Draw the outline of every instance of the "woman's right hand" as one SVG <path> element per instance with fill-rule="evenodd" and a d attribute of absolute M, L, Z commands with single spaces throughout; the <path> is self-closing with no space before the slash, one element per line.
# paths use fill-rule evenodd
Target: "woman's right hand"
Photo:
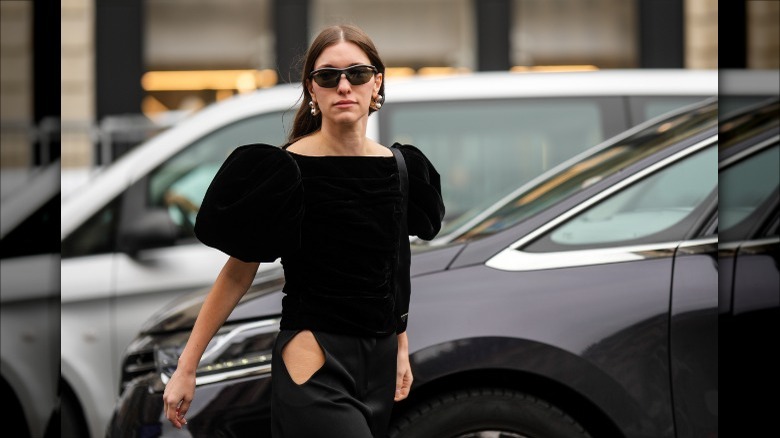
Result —
<path fill-rule="evenodd" d="M 194 396 L 197 366 L 209 342 L 217 331 L 222 325 L 251 284 L 259 267 L 259 262 L 244 262 L 233 257 L 229 257 L 203 304 L 186 345 L 179 358 L 176 371 L 172 375 L 166 386 L 163 396 L 164 408 L 164 414 L 174 427 L 180 429 L 187 424 L 186 415 Z"/>
<path fill-rule="evenodd" d="M 177 369 L 171 377 L 165 388 L 163 396 L 164 408 L 165 417 L 169 420 L 174 427 L 181 429 L 183 425 L 188 424 L 185 416 L 193 399 L 195 390 L 195 372 L 187 372 L 181 369 Z"/>

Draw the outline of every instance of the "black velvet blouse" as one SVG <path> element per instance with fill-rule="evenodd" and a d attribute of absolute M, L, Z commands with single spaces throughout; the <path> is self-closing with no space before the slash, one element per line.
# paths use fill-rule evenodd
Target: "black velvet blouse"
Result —
<path fill-rule="evenodd" d="M 207 191 L 196 220 L 195 235 L 205 244 L 246 262 L 271 262 L 281 257 L 286 279 L 281 329 L 309 329 L 356 335 L 384 335 L 406 331 L 406 318 L 396 316 L 406 314 L 409 309 L 396 309 L 396 305 L 404 306 L 408 299 L 396 303 L 394 273 L 398 263 L 402 201 L 397 163 L 394 157 L 348 156 L 305 156 L 266 144 L 251 144 L 235 149 L 219 170 Z M 420 150 L 412 146 L 395 144 L 404 156 L 409 176 L 408 233 L 430 241 L 438 233 L 444 213 L 439 174 Z"/>

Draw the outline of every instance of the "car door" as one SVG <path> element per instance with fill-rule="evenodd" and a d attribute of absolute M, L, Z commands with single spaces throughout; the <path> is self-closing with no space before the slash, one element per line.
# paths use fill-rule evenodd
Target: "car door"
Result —
<path fill-rule="evenodd" d="M 778 407 L 777 400 L 762 398 L 761 393 L 775 391 L 778 387 L 777 371 L 780 367 L 777 354 L 780 328 L 780 197 L 778 163 L 780 159 L 780 142 L 776 134 L 725 161 L 721 170 L 721 192 L 719 226 L 719 264 L 722 272 L 719 285 L 720 296 L 719 333 L 722 357 L 726 358 L 721 375 L 729 398 L 724 399 L 724 409 L 729 421 L 739 422 L 744 433 L 751 436 L 765 435 L 776 428 L 774 420 Z"/>
<path fill-rule="evenodd" d="M 675 250 L 702 221 L 702 217 L 715 200 L 717 183 L 717 149 L 714 138 L 710 138 L 640 171 L 603 191 L 533 231 L 489 260 L 486 266 L 516 273 L 517 292 L 528 297 L 526 307 L 551 306 L 557 310 L 544 309 L 551 318 L 535 318 L 537 325 L 524 329 L 524 336 L 540 336 L 539 341 L 560 346 L 582 355 L 617 385 L 594 390 L 572 375 L 571 385 L 611 412 L 607 414 L 623 423 L 618 427 L 649 436 L 671 436 L 673 421 L 669 358 L 669 307 L 673 277 Z M 533 319 L 533 315 L 519 316 L 518 320 Z"/>
<path fill-rule="evenodd" d="M 700 224 L 696 237 L 682 242 L 675 252 L 670 310 L 670 363 L 676 437 L 718 436 L 718 267 L 717 200 L 713 199 L 707 219 Z"/>

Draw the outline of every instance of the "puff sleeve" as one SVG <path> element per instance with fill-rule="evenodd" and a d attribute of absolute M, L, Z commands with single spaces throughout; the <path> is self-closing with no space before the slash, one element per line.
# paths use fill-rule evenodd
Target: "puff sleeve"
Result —
<path fill-rule="evenodd" d="M 300 172 L 293 158 L 285 151 L 275 146 L 263 144 L 252 144 L 238 147 L 228 157 L 219 169 L 206 192 L 204 199 L 196 218 L 195 236 L 207 246 L 213 247 L 245 262 L 271 262 L 279 257 L 297 250 L 300 246 L 300 229 L 304 211 L 302 182 Z"/>
<path fill-rule="evenodd" d="M 397 145 L 404 156 L 408 168 L 409 180 L 408 229 L 409 234 L 425 240 L 432 240 L 440 230 L 445 212 L 441 191 L 440 176 L 434 166 L 418 148 L 410 145 Z"/>

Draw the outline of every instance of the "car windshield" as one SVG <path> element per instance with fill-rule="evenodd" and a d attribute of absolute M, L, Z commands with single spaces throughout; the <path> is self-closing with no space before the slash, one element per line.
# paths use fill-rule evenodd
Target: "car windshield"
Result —
<path fill-rule="evenodd" d="M 442 244 L 454 241 L 467 241 L 488 236 L 515 225 L 552 205 L 621 170 L 702 130 L 716 126 L 717 122 L 717 102 L 711 101 L 692 110 L 681 112 L 669 117 L 661 119 L 646 128 L 606 146 L 602 146 L 571 163 L 564 163 L 560 169 L 541 177 L 539 181 L 532 181 L 528 187 L 522 187 L 513 194 L 506 195 L 503 200 L 486 209 L 475 208 L 454 220 L 445 224 L 440 235 L 432 244 Z"/>

